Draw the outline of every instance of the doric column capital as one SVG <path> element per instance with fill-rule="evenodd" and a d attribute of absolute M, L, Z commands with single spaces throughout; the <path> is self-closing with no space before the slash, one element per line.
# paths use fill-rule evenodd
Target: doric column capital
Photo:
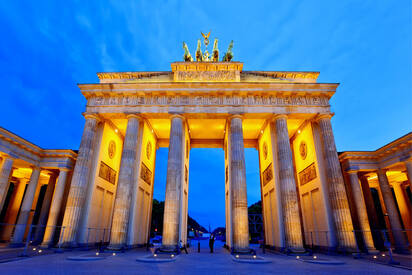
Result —
<path fill-rule="evenodd" d="M 58 168 L 59 172 L 68 172 L 72 170 L 73 169 L 71 169 L 64 167 L 60 167 Z"/>
<path fill-rule="evenodd" d="M 357 175 L 359 171 L 357 170 L 352 169 L 345 171 L 346 173 L 351 174 L 356 174 Z"/>
<path fill-rule="evenodd" d="M 405 159 L 401 162 L 405 163 L 405 165 L 409 165 L 407 164 L 411 165 L 412 163 L 412 156 L 408 156 L 410 157 Z"/>
<path fill-rule="evenodd" d="M 377 174 L 385 174 L 386 176 L 386 172 L 390 170 L 387 168 L 378 168 L 376 171 Z"/>
<path fill-rule="evenodd" d="M 323 114 L 318 114 L 314 119 L 315 122 L 317 122 L 321 120 L 326 119 L 330 120 L 333 116 L 335 114 L 331 113 L 325 113 Z"/>
<path fill-rule="evenodd" d="M 101 120 L 99 116 L 97 115 L 99 114 L 93 113 L 85 113 L 87 112 L 83 113 L 83 115 L 85 118 L 86 119 L 95 119 L 98 123 Z"/>
<path fill-rule="evenodd" d="M 30 180 L 30 178 L 26 177 L 22 177 L 24 178 L 18 178 L 18 179 L 20 183 L 24 183 L 27 184 Z"/>
<path fill-rule="evenodd" d="M 275 121 L 279 119 L 283 119 L 287 120 L 288 117 L 287 114 L 275 114 L 272 116 L 272 120 Z"/>
<path fill-rule="evenodd" d="M 9 154 L 4 154 L 6 155 L 1 155 L 0 157 L 4 160 L 2 161 L 9 160 L 15 160 L 16 158 L 16 157 Z"/>
<path fill-rule="evenodd" d="M 227 118 L 230 120 L 235 119 L 233 118 L 238 118 L 242 120 L 244 119 L 243 115 L 241 114 L 232 114 Z"/>
<path fill-rule="evenodd" d="M 173 113 L 172 115 L 171 113 L 170 120 L 171 120 L 175 118 L 179 118 L 183 120 L 184 121 L 187 119 L 182 115 L 177 113 Z"/>
<path fill-rule="evenodd" d="M 29 165 L 29 168 L 33 170 L 34 172 L 34 170 L 38 170 L 41 171 L 42 169 L 42 168 L 36 165 Z"/>
<path fill-rule="evenodd" d="M 128 119 L 132 118 L 139 119 L 137 120 L 141 119 L 141 118 L 140 114 L 134 113 L 128 113 L 127 115 L 126 113 L 126 118 Z"/>

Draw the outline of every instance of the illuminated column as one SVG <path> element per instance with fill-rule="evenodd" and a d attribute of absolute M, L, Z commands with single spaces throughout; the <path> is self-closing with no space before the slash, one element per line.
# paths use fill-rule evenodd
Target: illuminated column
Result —
<path fill-rule="evenodd" d="M 408 248 L 407 241 L 403 233 L 399 215 L 396 206 L 389 183 L 386 173 L 387 169 L 378 169 L 377 172 L 380 190 L 381 190 L 382 197 L 386 207 L 387 213 L 389 220 L 392 234 L 394 240 L 395 250 L 402 252 L 407 251 Z"/>
<path fill-rule="evenodd" d="M 323 156 L 325 163 L 326 176 L 327 180 L 329 196 L 331 206 L 338 238 L 339 246 L 345 249 L 356 250 L 356 243 L 353 232 L 353 226 L 350 211 L 340 164 L 337 153 L 330 118 L 331 120 L 331 115 L 321 115 L 316 119 L 320 129 L 323 148 Z"/>
<path fill-rule="evenodd" d="M 31 174 L 30 181 L 27 187 L 23 200 L 21 207 L 20 212 L 13 236 L 11 244 L 13 246 L 17 246 L 22 245 L 23 240 L 28 220 L 32 206 L 35 193 L 39 181 L 40 171 L 40 167 L 34 167 Z"/>
<path fill-rule="evenodd" d="M 183 117 L 179 115 L 173 115 L 171 118 L 171 126 L 169 144 L 168 162 L 167 171 L 166 194 L 165 198 L 163 231 L 162 244 L 162 249 L 172 251 L 177 248 L 179 239 L 179 229 L 181 198 L 182 178 L 184 177 L 182 168 L 183 166 L 183 154 L 184 138 Z"/>
<path fill-rule="evenodd" d="M 138 190 L 132 190 L 134 176 L 138 169 L 137 162 L 137 145 L 143 141 L 138 140 L 139 126 L 139 117 L 136 115 L 127 115 L 128 120 L 122 155 L 115 201 L 114 208 L 109 249 L 121 249 L 126 245 L 126 241 L 129 219 L 130 205 L 132 193 Z"/>
<path fill-rule="evenodd" d="M 67 178 L 68 169 L 60 168 L 60 170 L 55 189 L 52 199 L 51 205 L 47 221 L 47 225 L 41 246 L 46 247 L 50 246 L 52 244 L 54 233 L 56 229 L 57 220 L 59 216 L 61 211 L 61 207 Z"/>
<path fill-rule="evenodd" d="M 407 176 L 411 185 L 412 185 L 412 159 L 407 159 L 409 160 L 404 161 L 405 167 L 406 165 L 407 172 Z"/>
<path fill-rule="evenodd" d="M 12 168 L 14 160 L 14 159 L 8 156 L 4 157 L 3 158 L 2 165 L 0 171 L 0 212 L 1 212 L 7 192 L 8 186 L 9 186 L 9 182 L 12 172 Z"/>
<path fill-rule="evenodd" d="M 57 175 L 55 173 L 51 173 L 49 179 L 44 198 L 43 199 L 41 210 L 36 230 L 36 234 L 33 242 L 37 244 L 41 242 L 42 240 L 43 234 L 45 231 L 45 227 L 47 223 L 47 220 L 50 209 L 53 194 L 56 182 Z"/>
<path fill-rule="evenodd" d="M 402 185 L 404 183 L 400 182 L 393 182 L 392 184 L 396 199 L 401 216 L 404 226 L 405 230 L 407 230 L 406 233 L 408 237 L 409 243 L 412 243 L 412 230 L 411 232 L 412 226 L 411 222 L 412 216 L 410 202 L 405 193 L 405 191 Z"/>
<path fill-rule="evenodd" d="M 230 118 L 230 129 L 229 133 L 230 145 L 230 152 L 229 156 L 230 168 L 230 181 L 231 187 L 230 189 L 231 193 L 232 227 L 233 241 L 232 246 L 234 252 L 249 251 L 249 239 L 248 216 L 247 197 L 246 176 L 245 163 L 242 118 L 240 115 L 235 115 Z"/>
<path fill-rule="evenodd" d="M 288 248 L 294 251 L 304 251 L 299 212 L 298 198 L 297 196 L 295 179 L 294 175 L 293 158 L 289 138 L 287 123 L 287 115 L 276 115 L 274 119 L 276 131 L 275 135 L 276 139 L 279 176 L 279 184 L 280 188 L 283 214 L 283 218 L 285 230 L 286 244 Z"/>
<path fill-rule="evenodd" d="M 66 208 L 62 225 L 65 227 L 64 232 L 60 237 L 60 242 L 67 246 L 76 246 L 76 235 L 79 228 L 79 224 L 86 195 L 89 182 L 89 177 L 94 151 L 94 143 L 97 135 L 98 116 L 87 114 L 85 116 L 86 120 L 83 134 L 76 163 L 74 170 L 69 193 L 66 205 Z"/>
<path fill-rule="evenodd" d="M 366 208 L 364 198 L 360 186 L 358 175 L 356 170 L 349 170 L 348 173 L 350 181 L 354 202 L 356 209 L 357 214 L 364 241 L 366 248 L 369 252 L 376 252 L 374 245 L 369 221 Z"/>

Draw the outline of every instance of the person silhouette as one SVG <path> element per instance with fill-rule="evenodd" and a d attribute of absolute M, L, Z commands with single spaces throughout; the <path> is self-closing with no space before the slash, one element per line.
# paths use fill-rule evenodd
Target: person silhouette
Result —
<path fill-rule="evenodd" d="M 186 246 L 186 245 L 183 244 L 182 240 L 180 240 L 179 244 L 180 242 L 180 251 L 184 250 L 187 255 L 188 253 Z"/>
<path fill-rule="evenodd" d="M 215 240 L 215 238 L 213 234 L 211 234 L 209 240 L 210 253 L 213 253 L 214 244 Z"/>

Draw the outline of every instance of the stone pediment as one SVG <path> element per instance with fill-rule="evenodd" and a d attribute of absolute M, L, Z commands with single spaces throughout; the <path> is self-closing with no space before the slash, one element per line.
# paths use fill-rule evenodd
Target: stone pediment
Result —
<path fill-rule="evenodd" d="M 293 82 L 298 83 L 316 83 L 319 72 L 302 72 L 280 71 L 242 71 L 243 67 L 243 63 L 239 62 L 173 62 L 171 66 L 172 71 L 146 72 L 109 72 L 97 73 L 100 83 L 131 83 L 154 82 L 280 82 L 289 83 Z"/>

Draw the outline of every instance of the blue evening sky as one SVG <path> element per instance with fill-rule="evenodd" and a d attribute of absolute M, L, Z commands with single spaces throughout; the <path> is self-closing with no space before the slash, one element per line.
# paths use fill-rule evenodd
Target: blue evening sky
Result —
<path fill-rule="evenodd" d="M 0 125 L 43 148 L 65 148 L 78 149 L 84 125 L 83 113 L 86 102 L 75 83 L 97 83 L 96 72 L 123 71 L 159 71 L 170 70 L 170 62 L 182 59 L 182 41 L 186 41 L 193 54 L 201 31 L 206 32 L 212 30 L 211 38 L 219 37 L 219 49 L 225 51 L 231 39 L 235 41 L 234 52 L 236 60 L 244 62 L 244 70 L 308 70 L 320 71 L 319 82 L 336 82 L 341 83 L 331 103 L 335 116 L 332 121 L 338 150 L 374 150 L 412 130 L 411 40 L 411 0 L 301 1 L 101 1 L 2 1 L 0 8 L 0 66 L 1 100 Z M 224 155 L 221 149 L 195 149 L 191 151 L 189 213 L 204 226 L 224 226 Z M 260 199 L 257 152 L 252 149 L 246 149 L 249 205 Z M 163 199 L 164 195 L 167 149 L 160 149 L 157 154 L 155 186 L 155 198 Z"/>

